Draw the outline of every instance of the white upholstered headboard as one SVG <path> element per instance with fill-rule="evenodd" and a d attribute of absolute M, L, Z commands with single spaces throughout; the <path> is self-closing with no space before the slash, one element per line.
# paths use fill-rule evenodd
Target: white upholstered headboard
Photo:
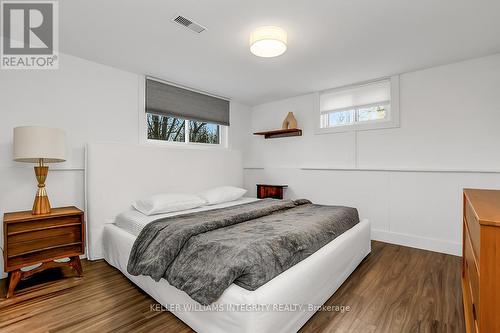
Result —
<path fill-rule="evenodd" d="M 110 223 L 117 214 L 129 208 L 131 203 L 136 199 L 156 193 L 167 192 L 193 193 L 216 186 L 229 185 L 242 187 L 243 181 L 243 171 L 241 154 L 239 151 L 220 149 L 198 149 L 141 145 L 111 144 L 88 144 L 86 148 L 86 171 L 85 202 L 87 229 L 87 257 L 93 260 L 102 258 L 102 233 L 105 223 Z"/>

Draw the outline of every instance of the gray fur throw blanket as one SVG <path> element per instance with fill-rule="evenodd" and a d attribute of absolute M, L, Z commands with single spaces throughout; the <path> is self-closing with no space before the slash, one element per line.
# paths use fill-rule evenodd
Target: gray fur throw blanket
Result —
<path fill-rule="evenodd" d="M 359 222 L 358 212 L 355 208 L 336 206 L 316 205 L 307 200 L 283 200 L 265 199 L 258 201 L 219 209 L 164 218 L 150 223 L 141 231 L 134 244 L 130 254 L 127 270 L 131 275 L 146 275 L 158 281 L 163 277 L 173 286 L 185 292 L 193 299 L 203 305 L 209 305 L 218 299 L 227 287 L 234 283 L 248 290 L 255 290 L 289 268 L 303 260 Z"/>

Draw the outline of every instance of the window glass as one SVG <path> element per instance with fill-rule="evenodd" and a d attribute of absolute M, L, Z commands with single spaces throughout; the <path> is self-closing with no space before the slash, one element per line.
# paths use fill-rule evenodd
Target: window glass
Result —
<path fill-rule="evenodd" d="M 147 138 L 150 140 L 155 140 L 173 142 L 188 143 L 221 144 L 221 130 L 226 127 L 217 124 L 179 118 L 168 116 L 157 115 L 149 113 L 147 113 Z"/>
<path fill-rule="evenodd" d="M 219 125 L 216 124 L 197 121 L 189 121 L 189 141 L 195 143 L 218 144 L 220 143 L 220 138 L 219 131 L 220 133 Z"/>
<path fill-rule="evenodd" d="M 377 105 L 379 106 L 363 107 L 358 109 L 358 121 L 362 122 L 363 121 L 368 121 L 381 120 L 386 118 L 387 110 L 387 106 L 383 105 Z"/>
<path fill-rule="evenodd" d="M 340 111 L 332 112 L 328 114 L 328 120 L 329 126 L 339 126 L 351 124 L 355 121 L 355 110 L 349 110 L 345 111 Z"/>
<path fill-rule="evenodd" d="M 147 115 L 147 123 L 148 139 L 155 140 L 169 141 L 176 142 L 185 142 L 185 120 L 183 119 L 172 117 L 150 114 L 149 112 Z"/>

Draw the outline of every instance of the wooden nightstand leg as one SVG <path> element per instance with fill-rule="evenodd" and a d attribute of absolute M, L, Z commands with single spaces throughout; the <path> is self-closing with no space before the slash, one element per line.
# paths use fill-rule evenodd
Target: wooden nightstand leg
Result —
<path fill-rule="evenodd" d="M 16 270 L 9 273 L 9 283 L 8 290 L 6 296 L 6 298 L 9 298 L 13 296 L 14 295 L 14 291 L 17 285 L 21 279 L 22 273 L 22 271 L 20 270 Z"/>
<path fill-rule="evenodd" d="M 79 276 L 83 276 L 83 270 L 81 264 L 81 262 L 79 256 L 75 256 L 70 258 L 70 266 L 74 268 L 77 272 Z"/>

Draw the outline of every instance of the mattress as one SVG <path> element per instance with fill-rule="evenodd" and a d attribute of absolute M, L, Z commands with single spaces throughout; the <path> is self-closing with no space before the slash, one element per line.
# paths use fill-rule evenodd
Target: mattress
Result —
<path fill-rule="evenodd" d="M 114 224 L 135 236 L 138 236 L 143 228 L 148 224 L 156 220 L 179 215 L 204 211 L 233 206 L 253 202 L 261 199 L 246 197 L 234 201 L 213 205 L 199 207 L 192 209 L 168 213 L 149 216 L 145 215 L 138 211 L 132 208 L 118 215 L 115 220 Z"/>
<path fill-rule="evenodd" d="M 226 289 L 220 298 L 207 309 L 202 308 L 184 292 L 172 286 L 164 278 L 157 282 L 147 276 L 133 276 L 127 273 L 127 267 L 130 251 L 136 238 L 133 234 L 113 224 L 105 225 L 103 235 L 104 257 L 107 262 L 118 269 L 129 279 L 189 326 L 198 332 L 206 333 L 225 332 L 274 332 L 296 332 L 340 286 L 370 252 L 370 224 L 366 219 L 362 221 L 305 259 L 274 278 L 253 292 L 233 284 Z"/>

